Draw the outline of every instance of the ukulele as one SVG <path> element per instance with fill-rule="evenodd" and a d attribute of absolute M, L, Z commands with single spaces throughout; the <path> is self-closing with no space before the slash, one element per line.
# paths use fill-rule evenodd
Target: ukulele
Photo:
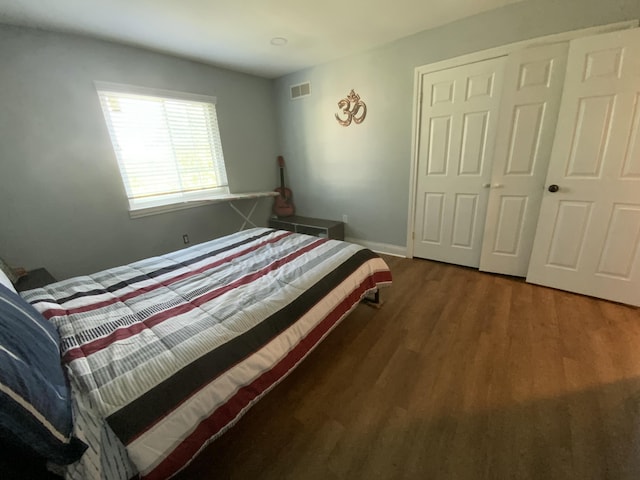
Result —
<path fill-rule="evenodd" d="M 284 160 L 282 156 L 278 156 L 277 159 L 279 165 L 280 179 L 280 186 L 274 190 L 280 194 L 274 198 L 273 212 L 279 217 L 286 217 L 294 215 L 295 209 L 292 200 L 292 193 L 290 189 L 285 187 L 284 176 Z"/>

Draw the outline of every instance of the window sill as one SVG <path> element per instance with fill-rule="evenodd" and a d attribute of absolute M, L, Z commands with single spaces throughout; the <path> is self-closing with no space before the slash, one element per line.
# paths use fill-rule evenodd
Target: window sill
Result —
<path fill-rule="evenodd" d="M 131 219 L 139 218 L 182 210 L 206 205 L 213 202 L 206 200 L 195 201 L 175 203 L 156 206 L 131 208 L 129 211 L 129 215 Z"/>
<path fill-rule="evenodd" d="M 130 208 L 129 213 L 131 219 L 139 218 L 192 208 L 218 203 L 229 202 L 236 200 L 258 199 L 264 197 L 273 197 L 279 195 L 276 191 L 268 191 L 266 192 L 254 192 L 231 194 L 225 194 L 214 196 L 210 198 L 199 199 L 190 201 L 183 201 L 162 205 L 144 207 Z"/>

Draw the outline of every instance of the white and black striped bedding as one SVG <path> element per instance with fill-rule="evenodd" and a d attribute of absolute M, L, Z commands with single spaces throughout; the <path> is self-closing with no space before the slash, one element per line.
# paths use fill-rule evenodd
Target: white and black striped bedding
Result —
<path fill-rule="evenodd" d="M 245 231 L 170 254 L 83 277 L 78 277 L 25 293 L 24 297 L 58 327 L 62 341 L 62 353 L 75 389 L 86 396 L 126 448 L 132 462 L 144 478 L 167 478 L 183 468 L 201 449 L 231 426 L 249 407 L 290 372 L 331 329 L 354 308 L 366 292 L 391 282 L 391 275 L 384 261 L 367 249 L 343 242 L 260 228 Z"/>

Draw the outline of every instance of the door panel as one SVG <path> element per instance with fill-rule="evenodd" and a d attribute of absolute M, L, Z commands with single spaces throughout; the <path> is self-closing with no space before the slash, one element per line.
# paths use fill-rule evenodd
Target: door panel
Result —
<path fill-rule="evenodd" d="M 481 98 L 490 99 L 493 95 L 493 90 L 495 79 L 495 72 L 488 71 L 490 72 L 484 72 L 478 75 L 470 76 L 467 79 L 467 92 L 466 99 L 469 100 L 475 98 Z"/>
<path fill-rule="evenodd" d="M 480 270 L 520 276 L 526 275 L 554 136 L 566 65 L 568 43 L 526 49 L 510 55 L 507 62 L 493 168 L 480 263 Z"/>
<path fill-rule="evenodd" d="M 450 143 L 451 133 L 451 116 L 431 118 L 430 125 L 429 152 L 427 166 L 427 175 L 446 175 L 449 162 Z"/>
<path fill-rule="evenodd" d="M 473 243 L 475 227 L 475 222 L 477 219 L 477 205 L 478 195 L 466 194 L 457 194 L 456 197 L 453 225 L 452 245 L 458 247 L 469 249 L 473 248 Z"/>
<path fill-rule="evenodd" d="M 496 228 L 495 244 L 493 246 L 493 251 L 497 253 L 508 255 L 517 255 L 522 233 L 522 228 L 513 228 L 513 225 L 523 225 L 523 220 L 527 207 L 528 198 L 525 196 L 509 196 L 503 195 L 500 200 L 501 202 L 500 209 L 498 213 L 498 224 Z"/>
<path fill-rule="evenodd" d="M 630 280 L 633 259 L 637 256 L 640 243 L 640 207 L 631 205 L 615 205 L 613 215 L 608 229 L 606 238 L 598 269 L 596 273 L 602 275 L 607 275 L 627 280 Z M 630 244 L 631 248 L 627 248 Z"/>
<path fill-rule="evenodd" d="M 484 111 L 465 114 L 464 117 L 462 139 L 462 155 L 461 157 L 459 175 L 480 175 L 483 169 L 485 162 L 485 158 L 487 135 L 487 127 L 489 112 Z"/>
<path fill-rule="evenodd" d="M 622 177 L 627 179 L 640 178 L 640 94 L 635 96 L 634 104 L 633 123 L 631 129 L 631 133 L 626 151 L 625 159 L 623 168 Z"/>
<path fill-rule="evenodd" d="M 516 106 L 512 123 L 513 129 L 505 170 L 503 175 L 532 175 L 534 171 L 535 163 L 537 156 L 545 110 L 545 102 L 539 102 L 526 105 L 520 105 Z"/>
<path fill-rule="evenodd" d="M 605 147 L 610 140 L 611 126 L 611 118 L 615 97 L 611 96 L 601 96 L 585 97 L 580 100 L 578 110 L 578 120 L 573 133 L 572 146 L 566 176 L 582 177 L 591 176 L 599 179 L 600 175 Z"/>
<path fill-rule="evenodd" d="M 444 209 L 444 193 L 426 193 L 424 202 L 425 218 L 429 219 L 424 223 L 423 240 L 433 243 L 440 243 L 442 239 L 442 228 Z"/>
<path fill-rule="evenodd" d="M 559 185 L 559 190 L 554 193 L 545 190 L 527 280 L 531 282 L 640 306 L 640 184 L 638 146 L 640 127 L 638 116 L 640 93 L 640 30 L 635 29 L 571 41 L 564 92 L 546 185 Z"/>
<path fill-rule="evenodd" d="M 554 266 L 572 270 L 576 270 L 580 260 L 584 245 L 584 235 L 587 230 L 587 226 L 590 219 L 592 203 L 588 202 L 561 201 L 558 208 L 552 235 L 552 241 L 546 263 Z"/>
<path fill-rule="evenodd" d="M 415 223 L 414 256 L 478 267 L 488 194 L 482 184 L 489 183 L 504 64 L 505 58 L 498 58 L 423 75 L 421 81 L 421 106 L 418 142 L 418 170 Z"/>

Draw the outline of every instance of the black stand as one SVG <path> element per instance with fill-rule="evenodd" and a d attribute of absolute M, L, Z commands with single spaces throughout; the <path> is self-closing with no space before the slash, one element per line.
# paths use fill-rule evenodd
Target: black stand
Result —
<path fill-rule="evenodd" d="M 382 303 L 383 303 L 380 299 L 379 289 L 377 289 L 371 294 L 372 293 L 367 293 L 363 299 L 363 303 L 374 308 L 378 309 L 382 307 Z"/>

